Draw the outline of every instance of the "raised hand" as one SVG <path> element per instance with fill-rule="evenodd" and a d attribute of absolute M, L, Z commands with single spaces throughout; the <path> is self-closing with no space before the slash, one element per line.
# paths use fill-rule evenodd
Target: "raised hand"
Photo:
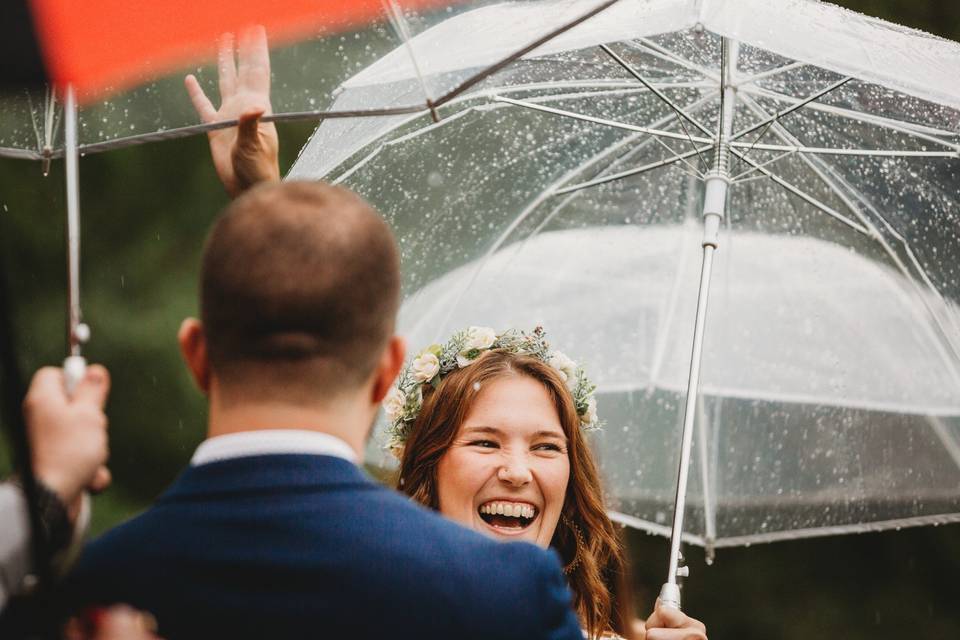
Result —
<path fill-rule="evenodd" d="M 218 61 L 219 88 L 221 100 L 220 108 L 216 110 L 193 75 L 185 77 L 185 85 L 191 100 L 203 123 L 237 120 L 239 126 L 209 131 L 208 136 L 212 157 L 216 171 L 229 195 L 234 198 L 251 186 L 263 181 L 277 181 L 280 177 L 278 156 L 279 144 L 276 128 L 272 123 L 260 122 L 261 117 L 272 113 L 270 101 L 270 62 L 265 29 L 259 26 L 250 29 L 241 34 L 236 49 L 232 33 L 224 35 L 220 41 Z"/>
<path fill-rule="evenodd" d="M 678 609 L 660 606 L 659 601 L 653 613 L 646 621 L 642 628 L 638 628 L 637 637 L 646 640 L 707 640 L 706 627 L 702 622 L 688 616 Z"/>

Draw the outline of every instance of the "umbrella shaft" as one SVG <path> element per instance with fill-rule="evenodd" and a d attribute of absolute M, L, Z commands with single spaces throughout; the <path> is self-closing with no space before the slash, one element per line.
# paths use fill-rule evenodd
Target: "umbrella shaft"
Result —
<path fill-rule="evenodd" d="M 687 485 L 699 385 L 705 323 L 713 258 L 716 247 L 711 244 L 704 244 L 695 329 L 682 434 L 682 440 L 673 523 L 671 535 L 671 548 L 667 584 L 676 585 L 677 570 L 679 566 L 680 550 Z"/>
<path fill-rule="evenodd" d="M 67 87 L 64 113 L 67 208 L 67 275 L 68 315 L 67 342 L 70 356 L 80 356 L 81 342 L 78 329 L 81 319 L 79 298 L 80 298 L 79 268 L 80 256 L 80 223 L 79 200 L 77 109 L 75 94 L 72 87 Z"/>

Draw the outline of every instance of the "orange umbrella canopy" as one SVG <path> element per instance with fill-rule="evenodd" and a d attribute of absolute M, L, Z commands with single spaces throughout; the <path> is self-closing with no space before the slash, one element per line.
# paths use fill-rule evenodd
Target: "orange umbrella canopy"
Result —
<path fill-rule="evenodd" d="M 214 55 L 216 38 L 224 32 L 235 32 L 256 23 L 265 26 L 274 44 L 319 32 L 333 32 L 353 28 L 385 17 L 385 2 L 381 0 L 231 0 L 152 0 L 148 3 L 123 0 L 30 0 L 34 25 L 48 76 L 58 86 L 73 85 L 82 101 L 100 97 L 138 82 L 148 76 L 156 76 L 190 60 Z M 401 8 L 425 8 L 449 3 L 442 0 L 403 0 Z"/>

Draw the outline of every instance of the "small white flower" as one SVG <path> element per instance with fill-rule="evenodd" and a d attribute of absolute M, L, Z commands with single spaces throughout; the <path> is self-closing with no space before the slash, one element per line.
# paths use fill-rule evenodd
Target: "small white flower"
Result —
<path fill-rule="evenodd" d="M 486 327 L 472 326 L 467 329 L 467 335 L 462 352 L 478 349 L 482 350 L 490 348 L 496 340 L 496 333 L 492 328 Z"/>
<path fill-rule="evenodd" d="M 406 403 L 406 399 L 403 393 L 396 387 L 392 387 L 388 393 L 382 404 L 389 423 L 394 423 L 403 414 Z"/>
<path fill-rule="evenodd" d="M 553 368 L 560 373 L 561 377 L 571 391 L 575 386 L 577 382 L 576 372 L 577 364 L 565 354 L 560 351 L 552 351 L 548 357 L 548 364 Z"/>
<path fill-rule="evenodd" d="M 420 383 L 426 382 L 430 380 L 439 372 L 440 366 L 440 362 L 438 358 L 434 353 L 428 351 L 419 355 L 412 363 L 411 368 L 411 372 L 415 380 Z"/>
<path fill-rule="evenodd" d="M 587 403 L 587 407 L 584 413 L 580 417 L 582 423 L 587 426 L 594 425 L 597 421 L 598 416 L 597 413 L 597 403 L 595 397 L 590 397 Z"/>
<path fill-rule="evenodd" d="M 456 360 L 459 368 L 463 368 L 473 363 L 477 358 L 468 358 L 465 354 L 461 353 L 456 356 Z"/>

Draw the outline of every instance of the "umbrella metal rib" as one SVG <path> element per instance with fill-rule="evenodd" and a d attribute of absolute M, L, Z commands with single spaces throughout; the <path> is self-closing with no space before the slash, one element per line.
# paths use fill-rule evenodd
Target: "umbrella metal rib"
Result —
<path fill-rule="evenodd" d="M 742 88 L 749 84 L 753 84 L 760 80 L 766 79 L 802 67 L 809 65 L 804 62 L 797 61 L 778 67 L 777 67 L 739 79 L 739 88 Z"/>
<path fill-rule="evenodd" d="M 696 152 L 704 171 L 708 171 L 709 167 L 692 139 L 684 121 L 686 119 L 708 136 L 713 134 L 707 128 L 677 105 L 643 77 L 640 73 L 614 52 L 606 45 L 602 44 L 600 48 L 658 98 L 669 106 L 676 114 L 684 133 L 690 141 L 691 145 Z"/>
<path fill-rule="evenodd" d="M 804 146 L 798 145 L 761 144 L 731 141 L 726 143 L 730 148 L 743 149 L 756 149 L 768 151 L 791 152 L 826 155 L 883 157 L 924 157 L 955 158 L 960 157 L 960 152 L 903 150 L 891 149 L 860 149 Z M 697 136 L 687 136 L 674 132 L 631 124 L 541 105 L 528 100 L 518 100 L 495 94 L 494 100 L 534 110 L 611 127 L 653 135 L 665 138 L 686 141 L 693 143 L 716 143 L 716 141 Z"/>
<path fill-rule="evenodd" d="M 766 174 L 749 178 L 745 177 L 773 164 L 783 159 L 797 154 L 796 151 L 791 150 L 782 153 L 769 160 L 765 161 L 759 165 L 753 166 L 739 174 L 732 177 L 731 180 L 736 183 L 742 183 L 748 181 L 767 178 Z"/>
<path fill-rule="evenodd" d="M 644 53 L 678 65 L 695 72 L 708 79 L 713 80 L 716 86 L 720 84 L 720 78 L 715 71 L 698 65 L 659 45 L 648 38 L 640 37 L 626 42 L 629 45 Z"/>
<path fill-rule="evenodd" d="M 752 125 L 740 131 L 733 134 L 732 140 L 736 140 L 760 128 L 764 128 L 764 130 L 757 138 L 758 141 L 764 135 L 771 125 L 789 114 L 826 95 L 849 82 L 853 78 L 845 77 L 839 81 L 830 85 L 824 89 L 813 94 L 793 105 L 785 109 L 774 114 L 768 118 Z"/>
<path fill-rule="evenodd" d="M 712 149 L 713 145 L 705 145 L 687 152 L 668 158 L 614 174 L 599 177 L 586 182 L 576 184 L 561 188 L 556 191 L 558 195 L 580 190 L 614 181 L 628 177 L 635 176 L 656 169 L 669 166 L 674 164 L 680 160 L 689 158 L 697 154 Z"/>
<path fill-rule="evenodd" d="M 647 172 L 659 168 L 668 166 L 676 162 L 677 158 L 669 158 L 613 174 L 601 175 L 585 182 L 556 188 L 554 194 L 560 195 Z M 611 149 L 607 149 L 577 167 L 570 175 L 576 175 L 597 162 L 608 154 Z M 687 111 L 699 109 L 713 99 L 714 95 L 708 95 L 686 106 Z M 654 122 L 651 126 L 656 128 L 666 125 L 674 116 L 668 115 Z M 641 134 L 637 134 L 623 141 L 619 141 L 613 146 L 613 150 L 634 141 Z M 621 159 L 624 160 L 655 138 L 650 136 L 642 143 L 632 150 Z M 709 144 L 699 147 L 701 152 L 711 149 L 713 144 Z M 619 159 L 606 167 L 605 171 L 611 169 L 622 160 Z M 685 158 L 693 157 L 694 151 L 679 154 Z M 562 180 L 559 184 L 563 184 Z"/>
<path fill-rule="evenodd" d="M 732 140 L 735 140 L 748 134 L 758 129 L 762 129 L 744 155 L 745 158 L 756 146 L 769 130 L 771 126 L 779 121 L 784 117 L 800 109 L 806 105 L 824 96 L 849 82 L 851 78 L 847 77 L 810 96 L 800 102 L 777 113 L 765 120 L 755 124 L 739 132 L 734 134 Z"/>
<path fill-rule="evenodd" d="M 746 157 L 744 153 L 731 149 L 732 153 L 755 170 L 759 171 L 790 193 L 799 197 L 816 208 L 858 232 L 867 236 L 871 235 L 867 228 L 849 219 L 828 205 L 789 182 L 758 163 Z"/>
<path fill-rule="evenodd" d="M 540 105 L 527 100 L 516 100 L 500 95 L 495 95 L 494 100 L 542 112 L 621 129 L 679 140 L 713 144 L 714 140 L 698 137 L 690 137 L 677 133 L 660 129 L 639 126 L 596 117 L 556 108 Z"/>
<path fill-rule="evenodd" d="M 805 105 L 807 109 L 826 113 L 847 119 L 862 124 L 868 124 L 877 125 L 955 150 L 960 152 L 960 145 L 936 136 L 957 136 L 957 133 L 893 119 L 817 102 L 813 102 Z M 754 95 L 788 103 L 799 101 L 796 97 L 757 87 L 743 86 L 740 92 L 750 95 Z"/>
<path fill-rule="evenodd" d="M 850 210 L 867 228 L 870 236 L 876 240 L 890 257 L 899 270 L 921 293 L 920 297 L 947 344 L 952 349 L 954 356 L 960 359 L 960 345 L 955 344 L 950 337 L 951 333 L 944 327 L 940 316 L 929 304 L 914 276 L 877 228 L 847 195 L 844 189 L 855 195 L 860 202 L 869 210 L 900 243 L 911 262 L 932 295 L 946 306 L 946 302 L 932 281 L 906 240 L 886 219 L 861 191 L 851 185 L 839 175 L 835 169 L 818 157 L 799 154 L 800 158 Z M 938 340 L 934 343 L 945 365 L 960 385 L 960 374 L 953 365 L 951 359 L 943 352 Z M 778 124 L 774 130 L 776 135 L 786 142 L 798 142 L 794 135 Z M 749 108 L 761 114 L 765 113 L 762 107 L 744 95 L 742 99 Z M 953 317 L 949 316 L 954 330 L 953 335 L 960 335 L 960 328 Z"/>

